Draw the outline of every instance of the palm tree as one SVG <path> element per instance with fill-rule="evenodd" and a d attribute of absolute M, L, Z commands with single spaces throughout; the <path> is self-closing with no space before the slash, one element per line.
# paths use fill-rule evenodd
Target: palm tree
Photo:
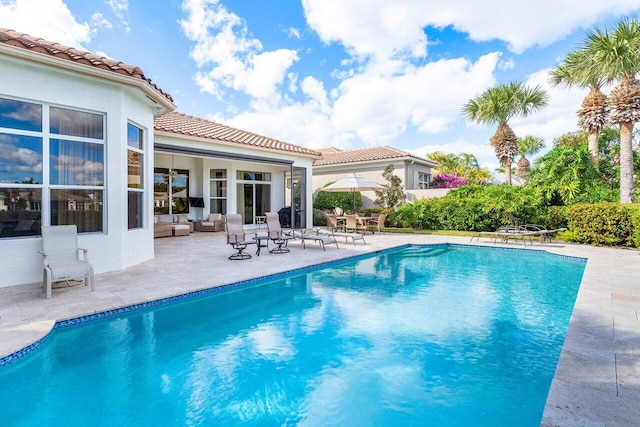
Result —
<path fill-rule="evenodd" d="M 526 117 L 535 111 L 539 110 L 547 104 L 548 96 L 546 92 L 538 86 L 530 88 L 520 82 L 515 81 L 506 84 L 502 84 L 486 90 L 482 93 L 469 101 L 463 106 L 462 111 L 468 121 L 472 121 L 481 124 L 498 124 L 498 128 L 491 140 L 491 144 L 495 149 L 497 158 L 505 168 L 507 184 L 511 184 L 511 165 L 517 152 L 517 139 L 513 131 L 508 124 L 509 119 L 518 116 Z"/>
<path fill-rule="evenodd" d="M 600 74 L 609 82 L 618 81 L 617 86 L 611 91 L 607 104 L 610 122 L 618 125 L 620 130 L 620 203 L 632 203 L 634 199 L 634 178 L 632 136 L 634 123 L 640 120 L 640 83 L 635 76 L 640 70 L 640 23 L 635 19 L 626 18 L 621 20 L 611 32 L 596 30 L 588 34 L 583 48 L 593 59 L 584 65 L 589 69 L 587 74 Z"/>
<path fill-rule="evenodd" d="M 544 146 L 544 141 L 542 138 L 529 135 L 517 139 L 518 154 L 521 156 L 517 164 L 517 173 L 519 178 L 524 182 L 526 181 L 527 175 L 531 167 L 530 161 L 525 157 L 528 155 L 532 155 L 538 153 Z"/>
<path fill-rule="evenodd" d="M 589 55 L 586 49 L 580 49 L 569 54 L 562 63 L 557 66 L 551 73 L 551 83 L 555 85 L 577 86 L 583 88 L 589 88 L 589 93 L 583 100 L 581 109 L 577 112 L 579 117 L 578 124 L 582 129 L 588 133 L 588 145 L 592 164 L 597 165 L 599 161 L 599 151 L 598 140 L 599 134 L 606 122 L 607 114 L 606 104 L 607 98 L 601 91 L 602 86 L 607 80 L 597 68 L 592 66 L 584 66 L 594 60 L 593 56 Z"/>

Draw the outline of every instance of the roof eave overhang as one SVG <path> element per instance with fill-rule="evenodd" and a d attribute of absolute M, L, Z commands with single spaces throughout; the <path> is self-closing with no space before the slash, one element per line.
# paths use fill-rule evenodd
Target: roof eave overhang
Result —
<path fill-rule="evenodd" d="M 176 106 L 166 97 L 145 80 L 138 78 L 120 74 L 113 71 L 101 69 L 84 64 L 76 63 L 67 59 L 59 58 L 38 52 L 33 52 L 23 48 L 4 44 L 0 44 L 0 54 L 2 54 L 26 61 L 54 67 L 63 70 L 85 75 L 138 89 L 155 105 L 154 111 L 154 115 L 158 116 L 166 113 L 175 110 Z"/>
<path fill-rule="evenodd" d="M 188 135 L 154 129 L 154 135 L 168 138 L 177 139 L 188 142 L 197 142 L 209 144 L 213 144 L 225 146 L 231 148 L 242 148 L 274 154 L 283 155 L 285 154 L 290 156 L 306 158 L 314 160 L 322 158 L 322 155 L 315 155 L 308 153 L 301 153 L 293 151 L 282 150 L 257 146 L 253 145 L 237 143 L 221 140 L 191 135 Z"/>

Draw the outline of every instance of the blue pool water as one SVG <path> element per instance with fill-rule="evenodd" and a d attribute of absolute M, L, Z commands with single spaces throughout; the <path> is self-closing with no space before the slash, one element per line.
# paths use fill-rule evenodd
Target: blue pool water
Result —
<path fill-rule="evenodd" d="M 311 269 L 186 300 L 55 329 L 38 348 L 0 368 L 0 426 L 114 425 L 221 426 L 242 425 L 439 426 L 538 426 L 585 265 L 583 261 L 530 251 L 438 245 L 412 246 Z"/>

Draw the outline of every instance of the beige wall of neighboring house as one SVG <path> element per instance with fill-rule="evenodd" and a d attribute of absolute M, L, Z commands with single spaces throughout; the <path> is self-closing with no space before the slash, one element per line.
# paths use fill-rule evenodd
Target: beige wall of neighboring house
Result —
<path fill-rule="evenodd" d="M 431 177 L 432 169 L 436 164 L 406 152 L 389 147 L 372 147 L 364 149 L 345 151 L 333 148 L 318 150 L 323 154 L 323 158 L 314 162 L 313 175 L 313 193 L 315 194 L 323 187 L 345 177 L 354 172 L 372 181 L 382 185 L 389 184 L 382 175 L 385 168 L 390 164 L 394 166 L 394 174 L 402 179 L 403 188 L 410 198 L 431 194 L 420 189 L 429 186 Z M 375 191 L 362 191 L 363 207 L 374 207 L 376 198 Z"/>

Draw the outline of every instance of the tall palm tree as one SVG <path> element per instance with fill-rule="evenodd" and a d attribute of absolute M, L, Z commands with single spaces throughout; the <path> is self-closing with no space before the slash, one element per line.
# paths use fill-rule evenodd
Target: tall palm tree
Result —
<path fill-rule="evenodd" d="M 597 165 L 599 161 L 599 151 L 598 140 L 599 134 L 606 122 L 607 114 L 606 102 L 608 98 L 600 91 L 607 78 L 595 66 L 584 66 L 595 59 L 584 48 L 570 53 L 551 73 L 551 83 L 555 85 L 577 86 L 583 88 L 589 88 L 589 92 L 582 102 L 582 106 L 578 113 L 578 125 L 588 133 L 588 143 L 592 164 Z"/>
<path fill-rule="evenodd" d="M 640 70 L 640 24 L 637 19 L 624 18 L 617 25 L 612 31 L 595 30 L 588 34 L 583 49 L 594 59 L 585 65 L 589 69 L 588 74 L 601 74 L 609 82 L 618 81 L 617 86 L 611 91 L 607 104 L 610 122 L 618 125 L 620 130 L 620 203 L 632 203 L 634 199 L 634 180 L 632 135 L 635 122 L 640 121 L 640 83 L 635 76 Z"/>
<path fill-rule="evenodd" d="M 528 155 L 532 155 L 538 153 L 544 146 L 544 141 L 542 138 L 529 135 L 517 139 L 518 154 L 521 156 L 517 164 L 517 173 L 519 178 L 524 182 L 526 179 L 531 166 L 530 161 L 525 157 Z"/>
<path fill-rule="evenodd" d="M 549 100 L 546 92 L 538 86 L 530 88 L 521 82 L 514 81 L 488 89 L 465 104 L 461 110 L 467 120 L 482 124 L 498 124 L 498 128 L 491 140 L 491 144 L 495 149 L 497 158 L 505 168 L 506 182 L 511 185 L 511 165 L 517 152 L 517 137 L 507 122 L 512 118 L 517 116 L 526 117 L 545 106 Z"/>

